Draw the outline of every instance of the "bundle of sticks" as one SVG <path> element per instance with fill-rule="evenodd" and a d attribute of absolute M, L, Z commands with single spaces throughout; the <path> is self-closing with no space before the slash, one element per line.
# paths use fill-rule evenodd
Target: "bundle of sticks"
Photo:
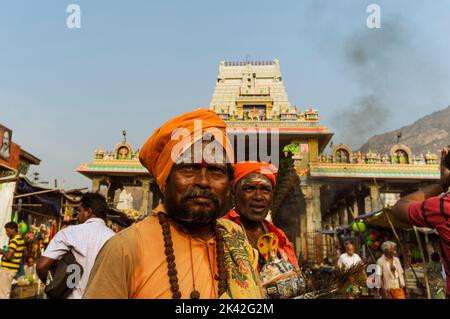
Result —
<path fill-rule="evenodd" d="M 293 299 L 307 299 L 330 298 L 340 298 L 348 296 L 349 292 L 349 287 L 365 287 L 367 279 L 366 273 L 367 263 L 361 261 L 348 268 L 337 268 L 333 271 L 333 275 L 330 281 L 322 284 L 322 287 L 317 287 L 313 290 L 307 291 Z"/>

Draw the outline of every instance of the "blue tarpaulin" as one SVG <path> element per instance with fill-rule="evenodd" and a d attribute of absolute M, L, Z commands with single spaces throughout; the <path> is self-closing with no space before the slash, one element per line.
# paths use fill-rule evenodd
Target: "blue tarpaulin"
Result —
<path fill-rule="evenodd" d="M 55 216 L 60 216 L 61 208 L 61 202 L 59 196 L 51 196 L 43 194 L 44 195 L 31 195 L 30 198 L 34 201 L 41 204 L 49 207 L 52 212 Z M 37 192 L 43 189 L 37 189 L 32 186 L 24 180 L 21 180 L 17 186 L 17 192 L 20 194 L 25 194 Z"/>

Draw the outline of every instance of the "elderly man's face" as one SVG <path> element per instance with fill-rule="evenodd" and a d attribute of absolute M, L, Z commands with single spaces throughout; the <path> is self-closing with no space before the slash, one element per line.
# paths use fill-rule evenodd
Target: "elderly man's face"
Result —
<path fill-rule="evenodd" d="M 346 247 L 346 253 L 350 256 L 352 256 L 354 253 L 354 246 L 352 244 L 348 244 Z"/>
<path fill-rule="evenodd" d="M 178 222 L 205 225 L 210 223 L 224 214 L 225 204 L 231 193 L 231 178 L 228 174 L 225 155 L 221 162 L 211 162 L 210 159 L 200 154 L 195 154 L 195 149 L 192 149 L 190 160 L 188 155 L 184 157 L 184 163 L 179 163 L 174 165 L 169 176 L 164 196 L 165 198 L 165 207 L 169 215 Z M 196 163 L 194 159 L 202 158 L 202 163 Z M 196 150 L 200 150 L 205 149 L 206 143 Z"/>
<path fill-rule="evenodd" d="M 266 217 L 269 211 L 273 195 L 273 187 L 271 181 L 267 177 L 262 174 L 254 172 L 256 173 L 251 173 L 246 176 L 236 185 L 235 194 L 235 207 L 240 216 L 250 222 L 262 222 Z"/>
<path fill-rule="evenodd" d="M 396 254 L 396 248 L 395 246 L 391 246 L 385 250 L 385 253 L 387 257 L 391 258 L 395 256 Z"/>

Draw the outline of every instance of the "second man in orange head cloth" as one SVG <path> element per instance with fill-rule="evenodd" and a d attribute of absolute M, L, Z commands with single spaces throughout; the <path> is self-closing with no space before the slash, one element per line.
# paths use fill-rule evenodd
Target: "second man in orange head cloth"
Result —
<path fill-rule="evenodd" d="M 258 240 L 262 235 L 270 232 L 276 234 L 279 240 L 279 255 L 288 261 L 296 268 L 298 268 L 298 263 L 293 246 L 288 239 L 284 232 L 266 219 L 270 209 L 274 192 L 275 192 L 277 168 L 271 164 L 262 162 L 241 162 L 234 165 L 235 173 L 235 178 L 233 183 L 233 187 L 235 202 L 235 207 L 224 217 L 242 225 L 251 244 L 256 248 Z M 264 264 L 265 260 L 262 256 L 259 257 L 260 265 Z"/>
<path fill-rule="evenodd" d="M 232 162 L 233 156 L 226 133 L 226 125 L 213 111 L 201 109 L 177 117 L 169 121 L 155 131 L 145 144 L 140 153 L 140 161 L 149 171 L 154 178 L 163 195 L 163 204 L 157 207 L 150 216 L 121 232 L 108 241 L 100 252 L 93 268 L 84 298 L 217 298 L 221 297 L 242 298 L 263 298 L 257 271 L 257 253 L 245 239 L 245 235 L 239 226 L 227 220 L 217 218 L 225 214 L 225 204 L 230 195 L 233 176 Z"/>

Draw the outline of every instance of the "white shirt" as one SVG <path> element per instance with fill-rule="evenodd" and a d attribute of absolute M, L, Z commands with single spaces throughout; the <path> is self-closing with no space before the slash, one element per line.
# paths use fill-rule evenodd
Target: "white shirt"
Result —
<path fill-rule="evenodd" d="M 58 232 L 51 241 L 42 256 L 57 260 L 61 258 L 66 252 L 71 251 L 74 255 L 77 261 L 83 268 L 83 273 L 79 282 L 68 297 L 68 299 L 81 299 L 86 288 L 91 270 L 93 266 L 98 253 L 108 239 L 112 237 L 115 233 L 109 228 L 108 228 L 103 220 L 99 218 L 90 218 L 85 223 L 78 225 L 68 227 Z"/>
<path fill-rule="evenodd" d="M 351 256 L 346 253 L 344 253 L 339 257 L 337 265 L 341 268 L 342 267 L 346 268 L 347 269 L 351 267 L 361 261 L 361 259 L 359 255 L 355 254 L 355 253 Z"/>
<path fill-rule="evenodd" d="M 387 289 L 397 289 L 402 288 L 400 280 L 400 275 L 397 269 L 397 267 L 393 273 L 392 271 L 389 264 L 385 267 L 387 262 L 388 263 L 390 262 L 385 258 L 382 257 L 377 260 L 377 269 L 376 273 L 381 279 L 383 275 L 386 279 L 384 282 L 384 288 Z M 398 264 L 400 264 L 400 262 L 397 257 L 394 257 L 394 266 L 396 258 L 398 260 Z M 383 270 L 387 270 L 388 267 L 388 272 Z M 383 271 L 385 272 L 384 274 Z"/>

